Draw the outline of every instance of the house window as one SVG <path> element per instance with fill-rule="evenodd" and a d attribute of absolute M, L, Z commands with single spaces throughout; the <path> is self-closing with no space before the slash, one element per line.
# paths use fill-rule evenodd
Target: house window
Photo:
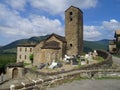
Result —
<path fill-rule="evenodd" d="M 20 48 L 20 53 L 22 50 L 22 48 Z"/>
<path fill-rule="evenodd" d="M 19 55 L 20 60 L 21 59 L 21 55 Z"/>
<path fill-rule="evenodd" d="M 32 48 L 30 48 L 30 52 L 32 52 Z"/>
<path fill-rule="evenodd" d="M 25 52 L 27 52 L 27 48 L 25 48 Z"/>
<path fill-rule="evenodd" d="M 25 59 L 26 61 L 26 57 L 27 57 L 25 54 Z"/>

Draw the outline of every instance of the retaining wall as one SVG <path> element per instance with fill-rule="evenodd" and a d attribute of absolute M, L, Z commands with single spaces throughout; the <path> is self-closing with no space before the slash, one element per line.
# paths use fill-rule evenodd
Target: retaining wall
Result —
<path fill-rule="evenodd" d="M 108 52 L 100 50 L 97 50 L 98 55 L 104 58 L 105 60 L 102 62 L 90 65 L 84 66 L 81 67 L 77 69 L 73 69 L 68 71 L 61 72 L 47 73 L 40 72 L 34 71 L 31 70 L 26 68 L 25 71 L 25 73 L 29 73 L 31 75 L 35 76 L 36 78 L 40 76 L 38 75 L 47 75 L 45 76 L 53 75 L 55 76 L 56 75 L 57 77 L 52 78 L 54 79 L 48 78 L 44 79 L 43 82 L 39 81 L 36 83 L 38 85 L 40 85 L 44 83 L 48 82 L 48 84 L 54 80 L 57 79 L 57 80 L 61 78 L 65 78 L 60 80 L 62 80 L 63 83 L 65 81 L 63 80 L 68 80 L 78 77 L 83 77 L 85 76 L 90 77 L 92 72 L 93 73 L 95 73 L 93 74 L 97 76 L 101 75 L 105 76 L 108 71 L 110 74 L 116 72 L 118 72 L 119 74 L 120 70 L 104 70 L 108 68 L 112 65 L 112 57 Z M 30 82 L 26 84 L 25 85 L 26 88 L 28 88 L 32 86 L 32 87 L 36 85 L 35 84 L 32 80 L 31 82 Z M 15 88 L 16 89 L 24 88 L 24 86 L 20 84 L 21 85 L 16 85 Z M 0 89 L 1 90 L 10 90 L 10 88 L 3 88 L 5 89 Z M 59 74 L 61 74 L 62 76 L 57 76 Z M 63 76 L 62 74 L 63 73 L 64 73 Z"/>

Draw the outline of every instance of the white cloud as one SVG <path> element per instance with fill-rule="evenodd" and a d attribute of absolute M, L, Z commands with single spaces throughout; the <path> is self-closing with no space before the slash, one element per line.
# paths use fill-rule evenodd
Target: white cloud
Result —
<path fill-rule="evenodd" d="M 114 19 L 109 20 L 111 21 L 103 21 L 102 26 L 103 24 L 103 28 L 109 30 L 114 31 L 120 29 L 120 22 Z"/>
<path fill-rule="evenodd" d="M 98 0 L 70 0 L 68 1 L 66 0 L 66 3 L 68 6 L 73 5 L 83 9 L 93 8 L 96 7 L 96 6 L 98 2 Z"/>
<path fill-rule="evenodd" d="M 16 10 L 25 10 L 25 8 L 28 3 L 34 8 L 41 10 L 43 10 L 51 14 L 60 14 L 64 12 L 68 7 L 72 5 L 80 8 L 83 9 L 93 8 L 96 7 L 96 6 L 98 2 L 98 0 L 6 0 L 6 3 L 11 7 Z"/>
<path fill-rule="evenodd" d="M 0 14 L 0 32 L 1 36 L 3 34 L 7 37 L 9 37 L 9 39 L 13 37 L 14 37 L 14 39 L 26 38 L 27 36 L 27 38 L 33 36 L 40 35 L 49 34 L 54 32 L 55 33 L 63 34 L 63 30 L 64 30 L 62 25 L 60 21 L 57 19 L 50 19 L 44 16 L 36 15 L 30 15 L 30 17 L 24 18 L 21 17 L 19 13 L 19 12 L 12 10 L 8 9 L 5 5 L 1 4 L 0 5 L 0 11 L 4 11 L 1 13 Z"/>
<path fill-rule="evenodd" d="M 60 21 L 57 19 L 52 20 L 52 19 L 47 18 L 44 16 L 39 16 L 34 15 L 30 16 L 32 24 L 34 28 L 33 27 L 34 32 L 36 32 L 39 36 L 41 32 L 42 35 L 47 34 L 49 34 L 54 32 L 55 33 L 64 35 L 62 34 L 64 34 L 63 31 L 64 30 L 62 25 Z"/>
<path fill-rule="evenodd" d="M 107 38 L 105 39 L 110 39 L 114 37 L 115 30 L 120 30 L 120 22 L 114 19 L 109 20 L 111 21 L 103 21 L 100 26 L 86 26 L 88 25 L 84 26 L 84 37 L 85 35 L 84 39 L 87 40 L 98 40 L 103 39 Z"/>
<path fill-rule="evenodd" d="M 3 35 L 3 33 L 5 37 L 9 37 L 9 39 L 14 39 L 27 38 L 32 36 L 49 34 L 54 32 L 55 33 L 64 35 L 64 24 L 63 26 L 59 19 L 51 19 L 48 17 L 43 16 L 35 14 L 33 15 L 28 15 L 28 17 L 21 17 L 19 10 L 25 10 L 26 4 L 29 3 L 32 7 L 30 8 L 36 8 L 39 10 L 43 10 L 49 13 L 54 14 L 63 14 L 65 10 L 66 9 L 71 5 L 84 9 L 92 8 L 96 7 L 98 0 L 6 0 L 7 4 L 0 4 L 0 12 L 1 10 L 0 17 L 0 35 Z M 101 25 L 99 26 L 90 25 L 90 26 L 85 25 L 84 28 L 84 39 L 87 40 L 96 40 L 110 37 L 110 34 L 105 35 L 105 31 L 113 34 L 115 30 L 120 29 L 120 22 L 114 19 L 109 20 L 111 21 L 105 21 L 101 22 Z M 7 5 L 11 6 L 13 8 L 9 8 Z"/>
<path fill-rule="evenodd" d="M 33 7 L 41 10 L 44 10 L 52 14 L 60 14 L 64 12 L 68 7 L 72 5 L 75 6 L 76 6 L 82 9 L 91 8 L 96 6 L 98 1 L 99 0 L 31 0 L 30 2 Z"/>
<path fill-rule="evenodd" d="M 20 10 L 24 10 L 27 0 L 6 0 L 6 3 L 14 9 Z"/>
<path fill-rule="evenodd" d="M 95 40 L 100 39 L 97 37 L 100 37 L 102 35 L 98 30 L 99 27 L 97 26 L 84 26 L 84 39 L 87 40 Z"/>

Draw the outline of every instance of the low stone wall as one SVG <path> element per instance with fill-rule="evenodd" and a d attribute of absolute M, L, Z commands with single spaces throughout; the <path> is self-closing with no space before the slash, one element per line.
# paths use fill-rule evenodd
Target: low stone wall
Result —
<path fill-rule="evenodd" d="M 54 72 L 50 72 L 46 73 L 42 72 L 32 71 L 33 70 L 26 68 L 25 70 L 28 72 L 26 73 L 34 74 L 32 73 L 39 75 L 55 75 L 69 72 L 77 70 L 88 70 L 99 69 L 103 69 L 110 68 L 111 67 L 113 62 L 112 59 L 112 55 L 110 54 L 106 51 L 101 50 L 97 50 L 98 55 L 104 58 L 104 61 L 101 62 L 88 65 L 82 66 L 80 68 L 68 70 L 68 71 Z"/>
<path fill-rule="evenodd" d="M 77 78 L 83 77 L 87 78 L 86 77 L 91 79 L 91 74 L 94 73 L 94 78 L 99 77 L 99 78 L 102 77 L 120 77 L 120 68 L 119 70 L 117 69 L 103 69 L 105 70 L 101 69 L 97 69 L 95 70 L 82 70 L 66 73 L 68 74 L 59 75 L 48 77 L 44 79 L 43 80 L 43 81 L 40 80 L 36 80 L 36 83 L 32 81 L 29 81 L 27 84 L 26 82 L 24 87 L 22 84 L 19 84 L 14 87 L 15 90 L 19 90 L 17 89 L 22 90 L 20 89 L 25 90 L 32 90 L 32 88 L 36 88 L 36 87 L 40 89 L 41 90 L 46 90 L 46 88 L 50 87 L 52 85 L 57 86 L 55 85 L 59 85 L 66 82 L 67 81 L 73 80 Z M 9 90 L 11 89 L 6 87 L 4 88 L 1 89 L 0 87 L 0 90 Z"/>

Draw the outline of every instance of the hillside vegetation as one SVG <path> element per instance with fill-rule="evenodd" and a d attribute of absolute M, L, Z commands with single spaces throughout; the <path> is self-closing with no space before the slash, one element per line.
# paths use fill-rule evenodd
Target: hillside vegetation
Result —
<path fill-rule="evenodd" d="M 50 36 L 48 35 L 44 36 L 32 37 L 28 39 L 23 39 L 15 41 L 9 44 L 2 47 L 0 47 L 0 53 L 16 53 L 16 51 L 17 45 L 21 44 L 30 43 L 36 43 L 36 44 L 40 42 Z M 101 40 L 99 41 L 84 41 L 84 51 L 86 52 L 96 49 L 108 50 L 108 40 Z"/>

